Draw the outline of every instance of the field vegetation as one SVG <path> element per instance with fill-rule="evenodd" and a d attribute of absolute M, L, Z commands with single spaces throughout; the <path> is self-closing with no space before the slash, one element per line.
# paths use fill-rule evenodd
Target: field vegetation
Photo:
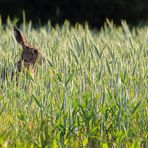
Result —
<path fill-rule="evenodd" d="M 15 22 L 8 20 L 5 26 L 0 22 L 0 73 L 3 67 L 7 67 L 8 73 L 8 80 L 1 84 L 0 93 L 0 147 L 66 147 L 128 147 L 126 148 L 148 147 L 148 107 L 148 40 L 148 27 L 136 28 L 129 29 L 128 25 L 123 21 L 121 26 L 116 26 L 111 22 L 107 21 L 104 26 L 100 30 L 90 29 L 88 25 L 83 26 L 79 24 L 72 26 L 67 20 L 62 26 L 56 25 L 54 28 L 49 22 L 44 26 L 39 26 L 33 27 L 31 22 L 28 23 L 24 22 L 20 27 L 25 34 L 32 45 L 39 47 L 47 59 L 45 63 L 37 66 L 37 71 L 34 78 L 29 71 L 20 74 L 19 86 L 17 87 L 15 82 L 10 80 L 10 74 L 16 61 L 20 58 L 21 48 L 16 42 L 14 38 L 12 29 Z"/>

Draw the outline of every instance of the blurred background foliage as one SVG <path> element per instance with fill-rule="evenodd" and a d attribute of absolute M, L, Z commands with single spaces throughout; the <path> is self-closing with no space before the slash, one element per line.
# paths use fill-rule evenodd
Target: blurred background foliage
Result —
<path fill-rule="evenodd" d="M 73 24 L 77 22 L 82 23 L 82 24 L 87 21 L 91 26 L 93 26 L 97 27 L 102 25 L 106 19 L 107 18 L 111 19 L 112 20 L 117 24 L 119 24 L 121 20 L 122 19 L 126 20 L 129 24 L 134 24 L 138 25 L 144 22 L 148 19 L 148 0 L 0 0 L 0 15 L 2 16 L 3 22 L 4 23 L 5 22 L 8 15 L 13 19 L 15 17 L 22 18 L 22 11 L 24 10 L 27 17 L 27 20 L 31 20 L 30 19 L 34 22 L 38 22 L 45 23 L 50 19 L 53 25 L 54 24 L 59 23 L 63 23 L 64 20 L 67 19 Z"/>

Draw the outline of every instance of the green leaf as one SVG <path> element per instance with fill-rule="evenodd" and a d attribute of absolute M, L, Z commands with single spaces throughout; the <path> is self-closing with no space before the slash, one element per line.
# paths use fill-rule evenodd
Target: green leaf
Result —
<path fill-rule="evenodd" d="M 84 147 L 86 147 L 86 146 L 88 143 L 88 138 L 85 138 L 85 140 L 84 138 L 82 142 Z"/>
<path fill-rule="evenodd" d="M 2 108 L 0 112 L 0 116 L 2 114 L 6 106 L 6 103 L 5 103 Z"/>
<path fill-rule="evenodd" d="M 74 73 L 70 74 L 65 84 L 66 88 L 68 84 L 72 79 L 73 75 L 73 74 Z"/>
<path fill-rule="evenodd" d="M 135 107 L 132 112 L 133 114 L 135 112 L 140 105 L 142 101 L 143 100 L 140 100 Z"/>
<path fill-rule="evenodd" d="M 34 95 L 32 96 L 39 107 L 42 108 L 42 106 L 35 96 Z"/>

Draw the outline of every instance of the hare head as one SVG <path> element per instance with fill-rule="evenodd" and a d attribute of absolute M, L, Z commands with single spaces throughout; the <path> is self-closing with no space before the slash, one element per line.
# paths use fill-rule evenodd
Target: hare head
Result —
<path fill-rule="evenodd" d="M 17 42 L 21 45 L 23 50 L 22 51 L 21 58 L 19 62 L 23 63 L 25 67 L 27 67 L 29 69 L 31 65 L 32 68 L 35 64 L 37 60 L 40 55 L 39 50 L 38 48 L 35 48 L 28 44 L 28 43 L 24 35 L 18 28 L 14 26 L 13 31 L 14 31 L 14 35 Z"/>

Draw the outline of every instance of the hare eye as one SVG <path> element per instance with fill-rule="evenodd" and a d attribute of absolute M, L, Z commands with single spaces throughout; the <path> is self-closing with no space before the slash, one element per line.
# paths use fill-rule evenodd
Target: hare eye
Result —
<path fill-rule="evenodd" d="M 37 49 L 33 49 L 32 52 L 34 54 L 38 54 L 38 50 Z"/>

